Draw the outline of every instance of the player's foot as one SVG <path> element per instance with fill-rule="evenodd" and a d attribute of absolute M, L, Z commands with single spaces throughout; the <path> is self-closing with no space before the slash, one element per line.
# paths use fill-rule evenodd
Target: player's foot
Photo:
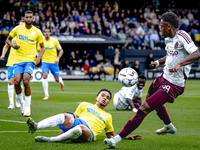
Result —
<path fill-rule="evenodd" d="M 49 98 L 49 96 L 48 95 L 44 95 L 46 96 L 42 99 L 44 100 L 48 100 Z"/>
<path fill-rule="evenodd" d="M 104 139 L 104 144 L 105 144 L 110 148 L 115 148 L 117 144 L 116 140 L 112 137 L 113 138 L 108 138 Z"/>
<path fill-rule="evenodd" d="M 20 104 L 18 100 L 16 98 L 16 107 L 19 108 L 20 108 Z"/>
<path fill-rule="evenodd" d="M 28 133 L 33 134 L 37 129 L 37 123 L 35 123 L 33 119 L 30 117 L 27 118 L 28 129 Z"/>
<path fill-rule="evenodd" d="M 168 127 L 164 126 L 163 128 L 156 130 L 156 133 L 159 134 L 164 134 L 168 133 L 175 134 L 177 130 L 176 129 L 176 128 L 172 125 Z"/>
<path fill-rule="evenodd" d="M 65 89 L 64 82 L 63 84 L 59 84 L 61 85 L 61 89 L 64 90 Z"/>
<path fill-rule="evenodd" d="M 35 136 L 35 141 L 38 142 L 50 142 L 50 137 L 41 136 L 37 136 L 36 138 Z"/>
<path fill-rule="evenodd" d="M 24 115 L 25 117 L 29 117 L 30 115 L 30 108 L 25 108 L 24 111 Z"/>
<path fill-rule="evenodd" d="M 14 107 L 15 109 L 14 104 L 10 104 L 8 107 L 8 109 L 14 109 Z"/>

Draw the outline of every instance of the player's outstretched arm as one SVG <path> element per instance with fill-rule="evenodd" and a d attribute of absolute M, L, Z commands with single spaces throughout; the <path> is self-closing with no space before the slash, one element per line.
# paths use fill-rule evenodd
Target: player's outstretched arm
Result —
<path fill-rule="evenodd" d="M 7 43 L 6 43 L 3 48 L 1 58 L 0 56 L 0 60 L 4 60 L 4 58 L 8 50 L 9 46 Z"/>
<path fill-rule="evenodd" d="M 55 61 L 55 63 L 59 63 L 59 61 L 62 56 L 64 52 L 63 49 L 59 49 L 61 50 L 57 50 L 59 51 L 58 56 Z"/>
<path fill-rule="evenodd" d="M 11 47 L 12 47 L 17 50 L 21 47 L 20 46 L 16 44 L 13 44 L 12 41 L 13 38 L 9 35 L 6 40 L 6 43 Z"/>
<path fill-rule="evenodd" d="M 200 58 L 200 54 L 198 50 L 196 50 L 196 51 L 192 53 L 184 59 L 182 60 L 173 67 L 174 68 L 169 69 L 170 72 L 174 72 L 174 76 L 176 76 L 176 74 L 180 67 L 183 66 L 193 63 L 195 61 Z"/>
<path fill-rule="evenodd" d="M 39 64 L 40 61 L 45 51 L 44 43 L 40 43 L 41 50 L 40 50 L 38 55 L 36 59 L 35 58 L 36 65 Z"/>
<path fill-rule="evenodd" d="M 150 67 L 150 68 L 154 69 L 158 67 L 160 64 L 164 64 L 166 59 L 166 55 L 165 57 L 161 58 L 158 60 L 153 62 L 149 65 Z"/>
<path fill-rule="evenodd" d="M 133 140 L 137 140 L 142 138 L 142 136 L 138 134 L 136 135 L 132 135 L 122 138 L 124 139 Z M 117 135 L 113 132 L 109 132 L 105 134 L 108 136 L 106 137 L 110 138 L 115 136 Z"/>

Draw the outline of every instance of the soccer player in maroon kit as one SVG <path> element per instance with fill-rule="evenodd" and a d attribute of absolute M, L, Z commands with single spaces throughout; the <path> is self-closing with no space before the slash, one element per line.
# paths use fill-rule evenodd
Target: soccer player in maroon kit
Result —
<path fill-rule="evenodd" d="M 164 64 L 163 74 L 155 80 L 152 83 L 149 88 L 148 93 L 144 102 L 143 102 L 135 116 L 130 120 L 128 121 L 120 133 L 114 137 L 104 139 L 104 143 L 110 148 L 114 148 L 122 139 L 133 131 L 141 124 L 143 120 L 151 111 L 156 110 L 159 117 L 164 123 L 164 127 L 156 131 L 157 134 L 164 134 L 169 133 L 174 134 L 176 133 L 176 129 L 172 124 L 169 117 L 164 105 L 166 102 L 173 103 L 175 98 L 182 94 L 184 91 L 185 85 L 185 81 L 189 74 L 191 68 L 191 64 L 195 61 L 200 58 L 200 54 L 197 48 L 194 43 L 186 32 L 182 30 L 178 30 L 179 26 L 179 20 L 176 14 L 169 12 L 165 12 L 161 17 L 161 21 L 159 27 L 160 31 L 160 35 L 164 37 L 165 41 L 166 47 L 165 47 L 167 54 L 166 56 L 150 64 L 150 68 L 157 68 L 160 64 Z"/>

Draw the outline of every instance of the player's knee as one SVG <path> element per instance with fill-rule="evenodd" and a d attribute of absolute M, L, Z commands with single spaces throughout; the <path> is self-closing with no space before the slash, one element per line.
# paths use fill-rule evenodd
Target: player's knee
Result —
<path fill-rule="evenodd" d="M 8 84 L 11 85 L 15 84 L 14 83 L 14 80 L 13 79 L 9 79 L 9 80 Z"/>
<path fill-rule="evenodd" d="M 29 80 L 27 79 L 23 79 L 24 86 L 28 86 L 29 84 Z"/>
<path fill-rule="evenodd" d="M 59 77 L 55 77 L 55 81 L 58 82 L 59 82 Z"/>
<path fill-rule="evenodd" d="M 145 101 L 141 104 L 140 109 L 144 112 L 149 113 L 151 111 L 150 107 L 146 101 Z"/>

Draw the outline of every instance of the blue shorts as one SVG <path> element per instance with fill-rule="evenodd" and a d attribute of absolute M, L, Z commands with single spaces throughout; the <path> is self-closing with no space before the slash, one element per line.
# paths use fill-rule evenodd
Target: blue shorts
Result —
<path fill-rule="evenodd" d="M 49 68 L 51 72 L 54 76 L 54 77 L 58 77 L 59 75 L 59 67 L 57 63 L 53 64 L 48 63 L 44 62 L 42 62 L 42 73 L 47 72 L 49 73 Z"/>
<path fill-rule="evenodd" d="M 29 73 L 31 76 L 33 73 L 33 71 L 35 66 L 34 62 L 23 62 L 19 63 L 16 63 L 13 65 L 14 69 L 14 73 L 13 71 L 14 75 L 14 76 L 18 74 L 27 73 Z"/>
<path fill-rule="evenodd" d="M 13 70 L 13 66 L 9 66 L 7 67 L 8 73 L 8 79 L 13 78 L 14 78 Z"/>
<path fill-rule="evenodd" d="M 61 131 L 62 129 L 64 133 L 65 132 L 69 130 L 70 129 L 74 128 L 76 126 L 81 124 L 86 126 L 91 132 L 91 135 L 90 142 L 93 141 L 94 141 L 94 135 L 92 131 L 85 121 L 75 116 L 73 113 L 67 112 L 68 113 L 73 115 L 75 119 L 74 122 L 73 126 L 70 128 L 65 129 L 67 128 L 63 128 L 62 124 L 58 124 L 57 127 L 61 129 Z M 74 142 L 78 142 L 76 138 L 75 140 L 71 140 Z"/>

